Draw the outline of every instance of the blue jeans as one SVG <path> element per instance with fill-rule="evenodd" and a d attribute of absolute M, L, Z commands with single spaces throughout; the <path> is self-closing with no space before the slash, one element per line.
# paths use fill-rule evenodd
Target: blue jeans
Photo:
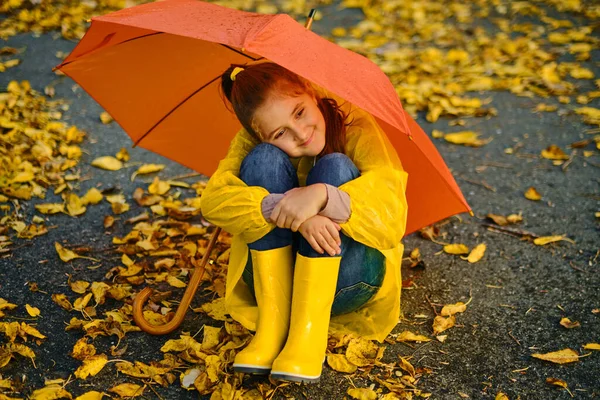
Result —
<path fill-rule="evenodd" d="M 385 258 L 379 251 L 358 242 L 340 232 L 341 246 L 341 263 L 331 315 L 339 315 L 356 310 L 370 300 L 380 288 L 385 274 Z M 275 146 L 267 143 L 260 143 L 243 160 L 240 170 L 240 177 L 247 185 L 264 187 L 269 193 L 282 193 L 299 186 L 297 174 L 287 154 Z M 341 153 L 331 153 L 319 159 L 308 174 L 306 184 L 325 183 L 337 187 L 360 176 L 359 170 L 347 156 Z M 299 232 L 293 232 L 289 229 L 277 227 L 262 238 L 247 245 L 251 250 L 268 250 L 292 245 L 294 258 L 297 250 L 304 257 L 330 257 L 327 253 L 322 255 L 315 251 Z M 242 278 L 254 294 L 252 261 L 249 255 Z"/>

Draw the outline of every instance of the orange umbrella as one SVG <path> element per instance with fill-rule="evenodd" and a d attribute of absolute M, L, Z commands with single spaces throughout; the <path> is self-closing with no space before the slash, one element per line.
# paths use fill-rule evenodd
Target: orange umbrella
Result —
<path fill-rule="evenodd" d="M 459 188 L 435 147 L 419 126 L 403 109 L 393 85 L 378 66 L 363 56 L 343 48 L 319 36 L 285 14 L 269 15 L 246 12 L 196 0 L 168 0 L 129 8 L 92 19 L 91 27 L 73 51 L 57 68 L 73 79 L 97 101 L 126 131 L 135 144 L 169 158 L 197 171 L 210 176 L 226 153 L 230 142 L 241 126 L 232 113 L 228 111 L 218 95 L 221 73 L 233 63 L 241 64 L 262 58 L 275 62 L 372 114 L 383 129 L 396 149 L 409 178 L 407 188 L 408 215 L 406 235 L 451 215 L 471 211 Z"/>

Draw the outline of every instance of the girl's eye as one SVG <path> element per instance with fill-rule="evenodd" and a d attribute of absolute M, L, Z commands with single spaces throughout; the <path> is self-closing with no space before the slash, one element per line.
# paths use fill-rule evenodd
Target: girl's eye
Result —
<path fill-rule="evenodd" d="M 274 139 L 277 139 L 282 136 L 285 131 L 286 130 L 282 130 L 280 131 L 275 135 Z"/>
<path fill-rule="evenodd" d="M 301 117 L 303 113 L 304 109 L 302 109 L 298 111 L 297 116 L 297 117 Z"/>

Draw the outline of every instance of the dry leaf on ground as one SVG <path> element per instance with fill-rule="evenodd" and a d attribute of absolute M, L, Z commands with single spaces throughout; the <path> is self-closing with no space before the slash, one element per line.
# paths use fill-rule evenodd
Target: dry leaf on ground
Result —
<path fill-rule="evenodd" d="M 532 354 L 532 357 L 551 362 L 559 364 L 563 364 L 568 363 L 575 362 L 579 360 L 579 354 L 575 351 L 571 349 L 567 348 L 562 350 L 557 351 L 543 354 L 537 353 Z"/>

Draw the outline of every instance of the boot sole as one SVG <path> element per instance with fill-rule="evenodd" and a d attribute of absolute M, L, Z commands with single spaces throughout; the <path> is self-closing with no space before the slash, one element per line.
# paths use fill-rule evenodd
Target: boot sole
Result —
<path fill-rule="evenodd" d="M 235 372 L 240 372 L 249 374 L 260 375 L 267 375 L 270 373 L 271 369 L 267 367 L 262 367 L 251 365 L 239 364 L 235 364 L 234 363 L 233 368 Z"/>
<path fill-rule="evenodd" d="M 316 376 L 297 375 L 285 373 L 285 372 L 272 371 L 270 376 L 274 379 L 279 380 L 283 380 L 296 382 L 309 383 L 317 383 L 320 379 L 320 375 Z"/>

